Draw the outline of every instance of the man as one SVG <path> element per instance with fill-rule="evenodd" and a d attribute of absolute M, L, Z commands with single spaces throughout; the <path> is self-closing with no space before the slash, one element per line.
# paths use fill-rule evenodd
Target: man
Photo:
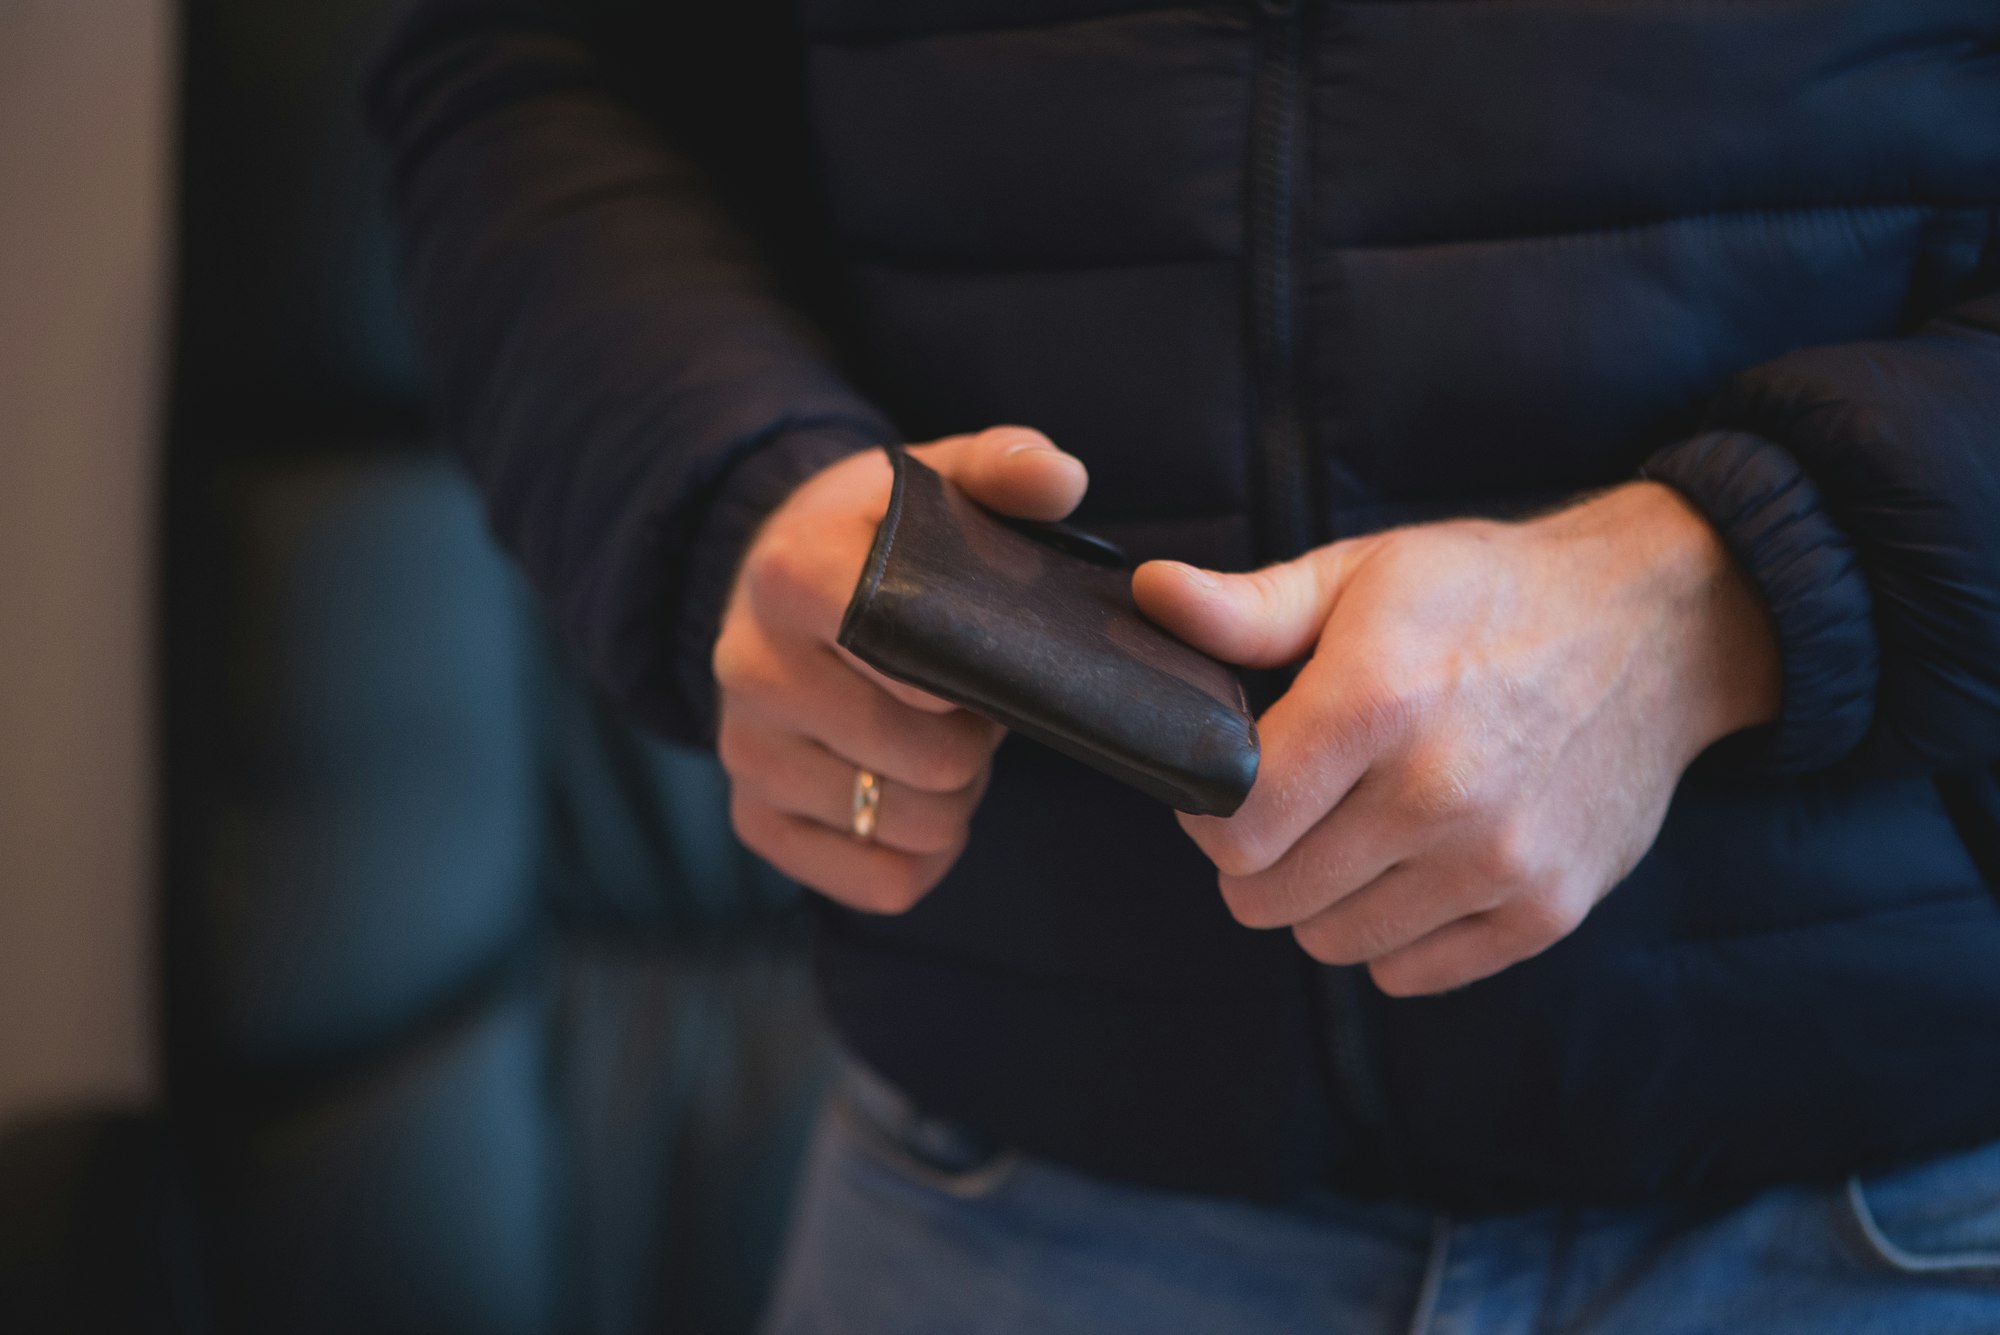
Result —
<path fill-rule="evenodd" d="M 379 69 L 373 117 L 395 155 L 412 296 L 448 420 L 507 540 L 604 683 L 660 732 L 719 746 L 742 839 L 824 897 L 818 961 L 828 1012 L 857 1064 L 819 1145 L 772 1325 L 787 1330 L 2000 1330 L 2000 48 L 1991 0 L 1807 0 L 1719 5 L 1590 0 L 1154 5 L 1124 0 L 813 0 L 802 13 L 652 0 L 430 0 Z M 1186 818 L 979 719 L 873 675 L 831 643 L 888 489 L 881 445 L 899 439 L 996 510 L 1083 522 L 1142 557 L 1133 592 L 1161 625 L 1267 682 L 1258 785 L 1232 819 Z"/>

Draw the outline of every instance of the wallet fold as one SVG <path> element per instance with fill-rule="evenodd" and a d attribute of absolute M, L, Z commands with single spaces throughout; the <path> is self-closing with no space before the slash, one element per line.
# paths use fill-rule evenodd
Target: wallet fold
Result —
<path fill-rule="evenodd" d="M 1040 524 L 997 517 L 900 447 L 889 448 L 895 475 L 890 503 L 839 631 L 839 644 L 881 673 L 984 715 L 1189 813 L 1226 816 L 1238 809 L 1254 782 L 1259 757 L 1255 721 L 1235 671 L 1171 636 L 1139 613 L 1130 593 L 1130 564 L 1113 545 L 1065 525 Z"/>

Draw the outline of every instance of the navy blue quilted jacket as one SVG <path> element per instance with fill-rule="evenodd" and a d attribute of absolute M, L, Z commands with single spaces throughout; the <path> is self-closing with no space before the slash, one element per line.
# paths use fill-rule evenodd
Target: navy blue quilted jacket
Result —
<path fill-rule="evenodd" d="M 760 0 L 427 0 L 378 66 L 371 113 L 395 160 L 411 295 L 447 425 L 490 500 L 493 521 L 602 682 L 664 734 L 698 740 L 713 726 L 707 658 L 733 564 L 754 525 L 800 478 L 849 451 L 1009 421 L 1033 424 L 1087 461 L 1095 482 L 1080 519 L 1135 552 L 1236 569 L 1397 521 L 1510 512 L 1647 473 L 1682 489 L 1717 526 L 1770 605 L 1783 650 L 1783 717 L 1713 748 L 1686 777 L 1653 852 L 1571 939 L 1499 976 L 1447 996 L 1400 1001 L 1229 919 L 1205 862 L 1163 808 L 1026 742 L 1007 742 L 962 864 L 916 912 L 888 921 L 824 911 L 819 966 L 830 1015 L 848 1045 L 936 1110 L 1087 1171 L 1167 1187 L 1271 1197 L 1305 1181 L 1472 1207 L 1693 1196 L 1830 1175 L 2000 1136 L 2000 9 L 1992 0 L 1225 0 L 806 0 L 801 13 Z"/>

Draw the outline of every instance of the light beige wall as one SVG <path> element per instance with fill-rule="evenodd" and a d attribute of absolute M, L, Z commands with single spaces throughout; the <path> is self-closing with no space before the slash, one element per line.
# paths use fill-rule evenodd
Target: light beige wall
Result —
<path fill-rule="evenodd" d="M 26 1110 L 86 1099 L 143 1100 L 151 1088 L 148 891 L 151 870 L 147 717 L 151 487 L 163 367 L 172 30 L 169 0 L 0 0 L 0 1125 Z"/>

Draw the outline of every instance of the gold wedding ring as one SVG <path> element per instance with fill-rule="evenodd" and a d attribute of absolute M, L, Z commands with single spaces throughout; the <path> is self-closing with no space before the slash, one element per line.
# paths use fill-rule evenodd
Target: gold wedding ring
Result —
<path fill-rule="evenodd" d="M 865 841 L 873 840 L 881 797 L 880 781 L 872 771 L 862 768 L 857 770 L 851 803 L 851 830 L 855 838 Z"/>

